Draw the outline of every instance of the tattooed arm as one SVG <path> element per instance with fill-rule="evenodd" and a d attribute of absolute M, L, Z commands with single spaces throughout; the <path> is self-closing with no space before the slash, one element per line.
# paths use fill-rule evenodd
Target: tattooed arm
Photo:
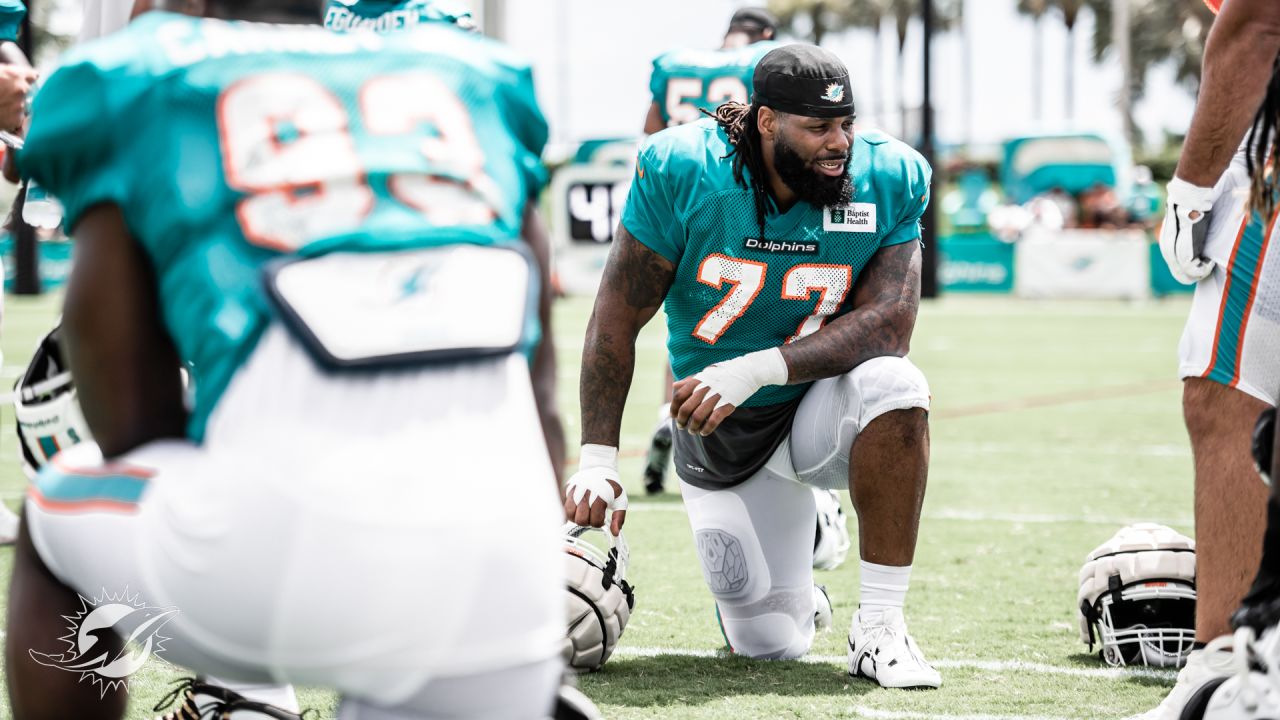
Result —
<path fill-rule="evenodd" d="M 641 329 L 656 313 L 673 281 L 675 268 L 670 262 L 642 244 L 620 225 L 609 256 L 588 326 L 583 351 L 580 390 L 582 443 L 618 447 L 623 409 L 633 375 L 636 337 Z"/>
<path fill-rule="evenodd" d="M 920 300 L 921 249 L 919 242 L 906 242 L 879 249 L 858 278 L 852 311 L 832 321 L 816 332 L 791 344 L 782 346 L 781 351 L 788 367 L 788 385 L 842 375 L 868 359 L 883 356 L 905 356 L 908 351 Z"/>
<path fill-rule="evenodd" d="M 617 536 L 625 520 L 625 496 L 617 471 L 617 451 L 624 405 L 633 376 L 636 338 L 641 328 L 653 317 L 672 283 L 675 269 L 671 263 L 642 244 L 620 224 L 607 262 L 585 337 L 580 384 L 580 400 L 582 423 L 582 446 L 578 470 L 567 484 L 564 506 L 567 519 L 580 525 L 603 526 L 607 509 L 614 509 L 609 530 Z"/>

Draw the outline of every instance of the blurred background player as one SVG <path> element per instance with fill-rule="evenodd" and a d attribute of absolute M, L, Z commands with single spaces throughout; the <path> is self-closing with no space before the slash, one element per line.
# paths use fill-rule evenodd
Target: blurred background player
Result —
<path fill-rule="evenodd" d="M 1280 321 L 1272 308 L 1280 288 L 1280 259 L 1277 248 L 1275 180 L 1269 169 L 1275 162 L 1274 134 L 1280 115 L 1280 5 L 1269 0 L 1210 0 L 1210 7 L 1222 6 L 1207 41 L 1199 99 L 1174 177 L 1168 188 L 1168 213 L 1161 232 L 1161 250 L 1175 278 L 1197 283 L 1192 309 L 1180 345 L 1180 370 L 1184 379 L 1184 412 L 1195 460 L 1195 516 L 1197 571 L 1196 637 L 1201 643 L 1231 632 L 1230 615 L 1249 589 L 1249 579 L 1258 567 L 1268 512 L 1271 516 L 1267 536 L 1273 565 L 1280 524 L 1274 496 L 1269 505 L 1265 488 L 1258 483 L 1251 463 L 1250 442 L 1258 415 L 1275 405 L 1280 384 Z M 1213 651 L 1193 651 L 1166 701 L 1141 717 L 1147 720 L 1177 719 L 1200 687 L 1233 671 L 1228 645 L 1214 642 Z M 1247 603 L 1280 597 L 1280 572 L 1260 574 Z"/>
<path fill-rule="evenodd" d="M 471 11 L 457 0 L 328 0 L 325 11 L 324 26 L 332 30 L 345 31 L 360 29 L 371 29 L 377 32 L 388 32 L 403 29 L 430 22 L 443 22 L 472 30 L 476 29 Z"/>
<path fill-rule="evenodd" d="M 732 16 L 721 47 L 717 50 L 694 49 L 670 51 L 654 58 L 650 86 L 653 99 L 644 123 L 644 134 L 650 135 L 666 128 L 698 120 L 726 101 L 749 103 L 752 75 L 759 59 L 779 44 L 772 41 L 776 35 L 777 19 L 765 8 L 750 7 L 738 10 Z M 669 365 L 665 369 L 663 402 L 647 456 L 644 477 L 646 492 L 651 495 L 663 492 L 671 453 L 672 423 L 670 409 L 670 390 L 673 379 Z"/>
<path fill-rule="evenodd" d="M 109 35 L 123 28 L 130 19 L 135 0 L 83 0 L 82 23 L 78 39 L 81 43 Z"/>
<path fill-rule="evenodd" d="M 609 509 L 614 533 L 625 523 L 626 496 L 618 480 L 617 455 L 622 413 L 634 367 L 636 335 L 665 301 L 668 323 L 668 348 L 677 377 L 673 397 L 676 425 L 675 464 L 705 579 L 730 650 L 752 658 L 798 658 L 810 649 L 822 594 L 813 585 L 814 488 L 849 488 L 860 519 L 861 595 L 849 636 L 849 674 L 871 677 L 884 687 L 939 687 L 941 680 L 910 637 L 903 614 L 927 476 L 929 391 L 923 374 L 905 357 L 918 310 L 921 257 L 919 220 L 928 200 L 930 169 L 918 152 L 878 132 L 854 134 L 854 107 L 847 69 L 836 55 L 811 45 L 790 45 L 770 51 L 755 68 L 752 105 L 726 103 L 710 118 L 657 134 L 644 145 L 587 330 L 580 387 L 583 430 L 579 469 L 566 486 L 566 513 L 580 524 L 602 525 Z"/>
<path fill-rule="evenodd" d="M 0 76 L 0 128 L 20 136 L 25 118 L 27 94 L 35 81 L 36 76 L 25 56 L 16 44 L 21 23 L 26 13 L 25 5 L 19 0 L 0 0 Z M 18 516 L 5 505 L 0 504 L 0 545 L 10 544 L 16 540 L 19 522 Z M 3 314 L 3 303 L 0 299 L 0 318 Z M 0 262 L 0 271 L 4 266 Z"/>
<path fill-rule="evenodd" d="M 125 31 L 68 57 L 39 95 L 21 168 L 60 197 L 78 250 L 64 310 L 65 346 L 86 420 L 97 441 L 69 448 L 41 473 L 29 492 L 10 591 L 6 670 L 16 718 L 121 718 L 126 696 L 79 682 L 81 674 L 38 663 L 27 651 L 55 644 L 81 600 L 115 586 L 179 611 L 165 625 L 166 659 L 204 672 L 250 681 L 299 680 L 336 687 L 344 696 L 341 718 L 544 717 L 559 683 L 563 584 L 555 469 L 563 460 L 545 294 L 501 296 L 470 281 L 506 270 L 500 286 L 545 285 L 546 244 L 531 199 L 545 182 L 539 156 L 547 135 L 526 64 L 495 43 L 446 27 L 424 28 L 392 38 L 342 36 L 300 24 L 320 22 L 320 0 L 266 0 L 253 4 L 198 0 L 173 4 L 206 20 L 147 12 Z M 459 510 L 478 500 L 469 453 L 497 435 L 505 451 L 482 471 L 485 491 L 503 496 L 499 535 Z M 201 707 L 201 713 L 290 715 L 228 694 Z M 476 324 L 437 309 L 483 305 L 493 336 L 455 338 Z M 488 339 L 493 355 L 444 361 L 432 354 Z M 197 367 L 190 414 L 183 403 L 179 366 Z M 178 153 L 177 136 L 202 138 L 207 156 Z M 311 258 L 280 267 L 269 299 L 263 278 L 268 263 Z M 353 477 L 364 478 L 360 498 L 340 489 Z M 273 23 L 269 26 L 222 23 L 231 18 Z M 506 599 L 513 590 L 523 599 L 516 613 Z M 503 576 L 502 593 L 492 589 L 493 572 Z M 486 257 L 483 274 L 464 267 Z M 410 331 L 423 316 L 438 324 Z M 525 261 L 522 235 L 537 261 Z"/>

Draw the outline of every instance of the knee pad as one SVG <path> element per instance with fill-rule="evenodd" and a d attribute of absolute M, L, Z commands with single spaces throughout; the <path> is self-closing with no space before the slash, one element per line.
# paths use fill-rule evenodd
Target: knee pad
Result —
<path fill-rule="evenodd" d="M 928 384 L 922 372 L 906 358 L 892 357 L 878 357 L 867 361 L 855 368 L 846 375 L 860 404 L 856 410 L 858 428 L 862 428 L 881 415 L 889 411 L 913 408 L 929 409 L 930 394 Z"/>
<path fill-rule="evenodd" d="M 769 586 L 769 573 L 763 553 L 750 534 L 741 534 L 748 542 L 743 542 L 738 535 L 726 529 L 712 527 L 696 530 L 695 535 L 695 545 L 703 571 L 706 584 L 718 602 L 751 602 L 759 593 L 756 588 Z"/>
<path fill-rule="evenodd" d="M 814 635 L 814 589 L 811 585 L 800 588 L 773 588 L 759 601 L 741 604 L 717 601 L 723 631 L 732 651 L 736 654 L 757 659 L 794 659 L 803 656 L 810 648 Z"/>
<path fill-rule="evenodd" d="M 841 490 L 847 487 L 849 453 L 859 432 L 875 419 L 890 411 L 914 408 L 929 409 L 929 388 L 923 373 L 906 358 L 878 357 L 865 362 L 844 375 L 819 381 L 809 390 L 798 411 L 789 442 L 791 460 L 800 481 L 818 488 Z"/>

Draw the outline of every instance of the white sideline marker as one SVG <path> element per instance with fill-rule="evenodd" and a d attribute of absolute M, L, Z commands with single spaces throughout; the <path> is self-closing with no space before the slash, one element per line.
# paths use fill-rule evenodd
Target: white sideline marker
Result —
<path fill-rule="evenodd" d="M 1124 679 L 1139 677 L 1173 681 L 1176 677 L 1176 670 L 1155 669 L 1143 667 L 1107 668 L 1065 667 L 1025 661 L 994 661 L 945 659 L 931 662 L 936 668 L 973 669 L 996 673 L 1017 672 L 1106 679 Z M 621 657 L 655 657 L 667 655 L 682 657 L 720 657 L 721 652 L 713 650 L 652 647 L 639 647 L 619 646 L 614 654 Z M 807 655 L 798 661 L 813 664 L 845 665 L 848 659 L 842 655 Z"/>

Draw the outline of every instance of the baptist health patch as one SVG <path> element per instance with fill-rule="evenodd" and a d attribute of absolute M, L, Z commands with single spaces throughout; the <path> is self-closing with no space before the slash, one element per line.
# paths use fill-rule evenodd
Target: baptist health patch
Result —
<path fill-rule="evenodd" d="M 829 232 L 875 232 L 877 227 L 876 220 L 876 205 L 872 203 L 851 203 L 849 204 L 825 207 L 823 211 L 823 230 Z"/>

